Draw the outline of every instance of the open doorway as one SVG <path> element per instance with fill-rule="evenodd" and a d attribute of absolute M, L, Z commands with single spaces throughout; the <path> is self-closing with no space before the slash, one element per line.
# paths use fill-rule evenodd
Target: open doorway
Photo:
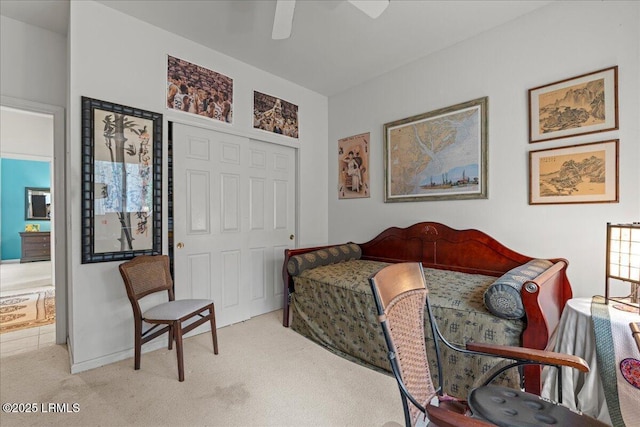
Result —
<path fill-rule="evenodd" d="M 64 109 L 3 96 L 0 108 L 0 162 L 2 203 L 0 207 L 0 290 L 1 306 L 0 357 L 66 342 L 67 333 L 66 308 L 65 230 L 64 173 Z"/>
<path fill-rule="evenodd" d="M 0 211 L 0 341 L 0 355 L 3 357 L 55 344 L 55 298 L 54 277 L 51 260 L 51 230 L 56 216 L 52 211 L 53 151 L 53 115 L 38 113 L 0 106 L 0 191 L 2 207 Z"/>

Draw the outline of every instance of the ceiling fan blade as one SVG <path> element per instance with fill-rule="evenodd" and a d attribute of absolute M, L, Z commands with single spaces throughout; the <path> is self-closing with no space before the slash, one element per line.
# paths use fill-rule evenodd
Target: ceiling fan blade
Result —
<path fill-rule="evenodd" d="M 272 39 L 276 40 L 280 40 L 289 38 L 291 34 L 293 17 L 296 1 L 294 0 L 276 0 L 276 6 L 272 34 Z"/>
<path fill-rule="evenodd" d="M 372 18 L 375 19 L 381 15 L 385 11 L 389 4 L 389 0 L 348 0 L 350 3 Z"/>

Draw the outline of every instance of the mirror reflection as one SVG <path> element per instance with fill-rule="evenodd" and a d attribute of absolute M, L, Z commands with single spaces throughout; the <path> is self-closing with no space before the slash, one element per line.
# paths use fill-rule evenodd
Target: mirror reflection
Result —
<path fill-rule="evenodd" d="M 49 188 L 38 188 L 26 187 L 25 192 L 26 218 L 28 220 L 50 220 L 51 208 L 51 194 Z"/>

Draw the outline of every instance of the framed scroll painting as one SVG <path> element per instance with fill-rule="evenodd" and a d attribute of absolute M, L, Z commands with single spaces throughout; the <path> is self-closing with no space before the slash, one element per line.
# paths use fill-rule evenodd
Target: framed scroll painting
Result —
<path fill-rule="evenodd" d="M 89 263 L 126 260 L 138 255 L 161 254 L 162 226 L 162 115 L 144 110 L 82 96 L 82 217 L 82 263 Z"/>

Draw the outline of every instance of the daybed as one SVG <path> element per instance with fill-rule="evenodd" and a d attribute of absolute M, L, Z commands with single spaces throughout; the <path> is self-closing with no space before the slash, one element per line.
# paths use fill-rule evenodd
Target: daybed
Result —
<path fill-rule="evenodd" d="M 432 307 L 440 328 L 447 339 L 463 347 L 468 340 L 494 344 L 513 345 L 545 350 L 567 301 L 573 295 L 566 275 L 567 261 L 563 259 L 540 260 L 514 252 L 479 230 L 456 230 L 436 222 L 421 222 L 406 228 L 391 227 L 366 243 L 285 250 L 283 271 L 284 287 L 284 306 L 283 325 L 288 328 L 291 314 L 291 328 L 344 357 L 374 369 L 390 371 L 384 339 L 376 315 L 368 278 L 389 263 L 418 261 L 423 264 Z M 498 363 L 493 357 L 461 356 L 444 351 L 445 392 L 458 397 L 464 396 L 477 380 Z M 527 391 L 540 394 L 540 366 L 524 366 L 524 386 Z M 503 377 L 503 382 L 517 387 L 520 380 L 517 371 Z M 427 337 L 428 356 L 435 363 L 432 344 Z M 519 285 L 513 285 L 513 278 L 520 279 Z M 505 289 L 509 290 L 509 298 L 505 298 Z"/>

